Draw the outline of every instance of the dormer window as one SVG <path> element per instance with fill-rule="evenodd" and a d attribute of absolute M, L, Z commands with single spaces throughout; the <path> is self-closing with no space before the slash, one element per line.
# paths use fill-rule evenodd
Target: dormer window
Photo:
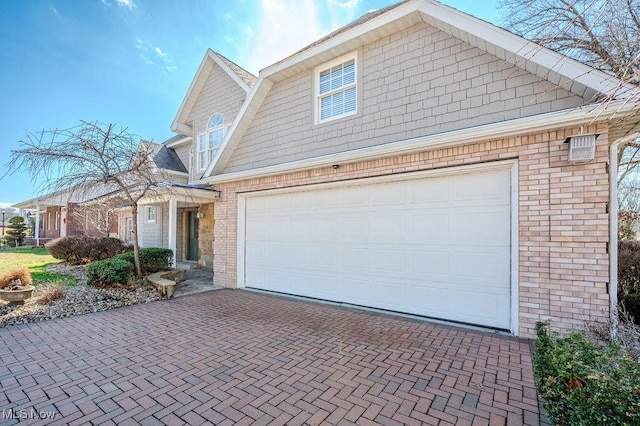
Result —
<path fill-rule="evenodd" d="M 199 135 L 198 142 L 198 160 L 199 170 L 204 170 L 212 160 L 224 137 L 224 121 L 223 117 L 220 113 L 216 113 L 211 118 L 208 123 L 206 132 Z"/>
<path fill-rule="evenodd" d="M 356 53 L 339 58 L 336 60 L 316 68 L 315 74 L 316 112 L 315 123 L 321 123 L 357 113 L 357 72 Z"/>

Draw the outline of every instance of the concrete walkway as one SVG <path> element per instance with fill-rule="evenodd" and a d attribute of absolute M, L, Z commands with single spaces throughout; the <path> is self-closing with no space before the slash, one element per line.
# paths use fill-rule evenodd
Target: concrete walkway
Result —
<path fill-rule="evenodd" d="M 80 316 L 0 329 L 0 404 L 6 425 L 19 422 L 7 416 L 25 414 L 32 424 L 171 424 L 314 424 L 436 424 L 441 425 L 540 424 L 538 401 L 533 382 L 529 342 L 503 336 L 381 314 L 239 290 L 220 290 Z"/>
<path fill-rule="evenodd" d="M 186 280 L 177 284 L 174 297 L 180 297 L 188 295 L 195 294 L 207 291 L 223 289 L 225 287 L 214 285 L 213 282 L 213 270 L 210 268 L 199 268 L 197 269 L 188 269 L 186 272 L 187 275 Z"/>

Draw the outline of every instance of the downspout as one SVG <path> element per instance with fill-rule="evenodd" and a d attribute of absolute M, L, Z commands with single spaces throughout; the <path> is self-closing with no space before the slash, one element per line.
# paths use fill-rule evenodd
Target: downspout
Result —
<path fill-rule="evenodd" d="M 618 190 L 617 186 L 618 170 L 618 149 L 619 143 L 615 143 L 610 146 L 609 155 L 609 183 L 610 187 L 609 194 L 609 284 L 608 292 L 609 290 L 610 312 L 610 336 L 613 341 L 616 341 L 618 336 L 618 234 L 618 203 L 617 196 Z"/>

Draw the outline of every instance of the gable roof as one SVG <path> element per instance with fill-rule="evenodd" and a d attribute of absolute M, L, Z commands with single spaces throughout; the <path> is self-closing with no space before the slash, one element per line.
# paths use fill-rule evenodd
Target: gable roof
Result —
<path fill-rule="evenodd" d="M 501 28 L 433 0 L 407 0 L 376 12 L 372 12 L 341 28 L 283 60 L 261 70 L 257 81 L 243 105 L 214 159 L 204 173 L 204 177 L 222 172 L 246 130 L 274 84 L 296 74 L 313 68 L 352 51 L 367 43 L 392 34 L 419 23 L 425 23 L 514 65 L 586 99 L 593 99 L 618 93 L 632 92 L 636 86 L 624 84 L 618 79 L 549 49 L 543 47 Z"/>
<path fill-rule="evenodd" d="M 180 106 L 171 126 L 171 131 L 187 134 L 191 134 L 192 130 L 185 122 L 189 114 L 197 99 L 197 97 L 206 82 L 211 71 L 216 64 L 219 67 L 237 84 L 248 94 L 257 80 L 252 74 L 220 54 L 210 49 L 208 49 Z"/>
<path fill-rule="evenodd" d="M 175 136 L 162 144 L 158 144 L 153 142 L 143 140 L 141 143 L 146 145 L 148 150 L 153 156 L 153 161 L 157 167 L 171 172 L 188 173 L 188 171 L 173 148 L 169 148 L 165 144 L 175 138 Z"/>

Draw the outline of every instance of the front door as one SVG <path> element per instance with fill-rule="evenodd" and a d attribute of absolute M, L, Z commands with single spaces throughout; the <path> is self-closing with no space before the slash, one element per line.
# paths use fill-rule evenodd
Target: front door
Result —
<path fill-rule="evenodd" d="M 192 261 L 198 261 L 199 253 L 198 245 L 199 225 L 199 221 L 197 216 L 197 212 L 193 211 L 188 212 L 187 228 L 187 260 Z"/>

